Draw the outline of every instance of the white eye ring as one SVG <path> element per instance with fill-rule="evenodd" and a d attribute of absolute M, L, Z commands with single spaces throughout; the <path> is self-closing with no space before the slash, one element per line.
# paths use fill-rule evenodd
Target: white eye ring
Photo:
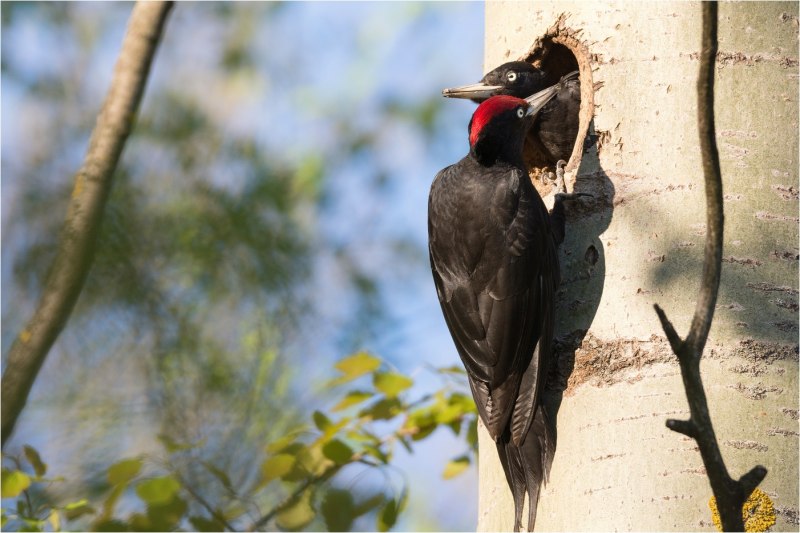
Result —
<path fill-rule="evenodd" d="M 523 118 L 525 114 L 525 113 L 522 107 L 521 107 L 517 109 L 517 115 L 519 118 Z"/>
<path fill-rule="evenodd" d="M 511 71 L 506 74 L 507 78 L 510 82 L 514 82 L 517 78 L 517 73 L 513 71 Z"/>

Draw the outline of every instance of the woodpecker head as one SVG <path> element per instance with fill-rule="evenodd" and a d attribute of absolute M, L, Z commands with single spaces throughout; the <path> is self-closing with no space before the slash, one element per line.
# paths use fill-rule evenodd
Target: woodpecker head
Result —
<path fill-rule="evenodd" d="M 558 86 L 552 86 L 525 99 L 504 95 L 494 96 L 481 103 L 474 113 L 468 127 L 470 147 L 470 152 L 481 164 L 491 165 L 498 159 L 521 165 L 524 140 L 536 114 L 558 91 Z"/>
<path fill-rule="evenodd" d="M 508 95 L 525 98 L 547 86 L 547 74 L 524 61 L 515 61 L 503 64 L 486 74 L 479 83 L 452 88 L 444 89 L 441 94 L 446 97 L 459 98 L 467 98 L 477 102 L 482 102 L 494 95 Z"/>

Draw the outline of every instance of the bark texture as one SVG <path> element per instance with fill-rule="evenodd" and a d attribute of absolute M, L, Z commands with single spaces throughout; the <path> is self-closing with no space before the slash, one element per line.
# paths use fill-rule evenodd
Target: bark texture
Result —
<path fill-rule="evenodd" d="M 678 331 L 688 331 L 700 286 L 706 228 L 702 162 L 697 137 L 697 81 L 701 44 L 701 5 L 697 3 L 487 3 L 486 70 L 512 58 L 548 62 L 547 46 L 566 46 L 577 57 L 584 95 L 586 135 L 569 164 L 568 188 L 596 196 L 569 212 L 566 241 L 561 252 L 563 278 L 558 311 L 560 365 L 556 377 L 566 389 L 558 418 L 558 448 L 550 480 L 538 507 L 537 530 L 714 530 L 708 503 L 712 492 L 695 442 L 664 427 L 665 418 L 688 419 L 689 413 L 677 364 L 651 305 L 661 304 Z M 719 5 L 719 47 L 716 64 L 715 109 L 726 215 L 720 291 L 701 369 L 716 433 L 728 470 L 735 479 L 760 463 L 771 472 L 760 487 L 772 501 L 777 521 L 773 530 L 798 530 L 798 319 L 798 118 L 797 5 L 793 3 L 724 3 Z M 511 529 L 513 505 L 492 443 L 481 433 L 479 530 Z"/>
<path fill-rule="evenodd" d="M 68 319 L 81 291 L 92 263 L 94 245 L 113 178 L 113 174 L 127 138 L 131 131 L 162 30 L 172 2 L 139 2 L 134 6 L 108 94 L 97 120 L 83 164 L 76 176 L 70 204 L 60 238 L 58 251 L 50 270 L 44 290 L 35 313 L 18 335 L 10 349 L 5 370 L 2 377 L 2 444 L 6 443 L 23 408 L 36 377 L 49 351 Z"/>

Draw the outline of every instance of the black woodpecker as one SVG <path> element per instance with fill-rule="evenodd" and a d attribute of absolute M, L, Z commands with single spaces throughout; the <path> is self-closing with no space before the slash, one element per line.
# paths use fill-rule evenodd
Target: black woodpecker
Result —
<path fill-rule="evenodd" d="M 531 128 L 531 133 L 538 138 L 550 165 L 555 165 L 559 159 L 569 161 L 579 129 L 580 93 L 580 83 L 577 71 L 564 75 L 559 82 L 560 89 L 556 97 L 549 102 L 538 114 Z M 479 83 L 442 90 L 443 97 L 467 98 L 479 103 L 494 95 L 508 95 L 524 98 L 544 89 L 550 84 L 548 74 L 526 62 L 516 61 L 506 63 L 487 73 Z"/>
<path fill-rule="evenodd" d="M 434 281 L 444 317 L 466 371 L 480 418 L 495 442 L 515 504 L 515 531 L 520 531 L 525 494 L 529 497 L 528 532 L 533 529 L 541 483 L 547 478 L 555 449 L 555 426 L 542 405 L 542 396 L 551 363 L 554 328 L 554 296 L 560 281 L 557 247 L 564 238 L 563 206 L 557 201 L 551 216 L 533 186 L 524 167 L 522 150 L 525 137 L 540 108 L 558 92 L 558 85 L 525 100 L 505 95 L 491 97 L 479 105 L 469 124 L 469 155 L 437 173 L 430 190 L 428 218 L 430 259 Z"/>

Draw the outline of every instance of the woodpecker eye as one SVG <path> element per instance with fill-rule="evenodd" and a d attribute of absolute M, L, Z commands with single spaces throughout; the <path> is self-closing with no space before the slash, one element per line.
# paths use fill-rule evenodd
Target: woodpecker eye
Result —
<path fill-rule="evenodd" d="M 522 107 L 519 107 L 516 113 L 519 118 L 523 118 L 525 114 L 525 112 Z"/>
<path fill-rule="evenodd" d="M 508 80 L 508 81 L 513 82 L 517 79 L 517 73 L 513 71 L 509 71 L 506 76 Z"/>

